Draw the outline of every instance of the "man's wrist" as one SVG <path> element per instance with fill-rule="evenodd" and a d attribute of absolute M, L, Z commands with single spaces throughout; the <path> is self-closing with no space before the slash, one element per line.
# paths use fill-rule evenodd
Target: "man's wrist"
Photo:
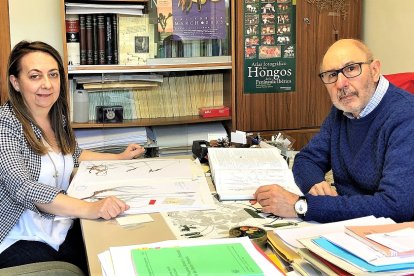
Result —
<path fill-rule="evenodd" d="M 299 196 L 297 200 L 294 205 L 294 209 L 296 213 L 299 218 L 304 219 L 307 211 L 308 209 L 308 204 L 305 196 Z"/>

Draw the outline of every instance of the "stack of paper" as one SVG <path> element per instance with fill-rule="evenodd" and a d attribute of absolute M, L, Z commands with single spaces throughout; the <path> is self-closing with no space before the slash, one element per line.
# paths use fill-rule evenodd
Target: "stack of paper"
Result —
<path fill-rule="evenodd" d="M 118 247 L 112 247 L 108 250 L 98 255 L 105 275 L 128 275 L 209 275 L 272 276 L 283 275 L 283 273 L 279 270 L 267 259 L 263 253 L 258 251 L 247 237 L 241 238 L 232 238 L 208 240 L 172 240 L 149 244 Z M 148 274 L 147 271 L 153 272 Z"/>
<path fill-rule="evenodd" d="M 191 148 L 194 140 L 203 140 L 208 141 L 217 139 L 227 137 L 227 132 L 221 123 L 205 123 L 201 124 L 178 125 L 170 126 L 153 126 L 154 140 L 156 140 L 160 150 L 160 156 L 175 155 L 191 154 Z"/>
<path fill-rule="evenodd" d="M 145 127 L 132 127 L 130 128 L 111 128 L 89 129 L 76 129 L 75 133 L 79 146 L 84 149 L 92 149 L 96 151 L 103 152 L 119 152 L 125 149 L 128 144 L 134 143 L 143 145 L 147 143 L 147 135 Z"/>
<path fill-rule="evenodd" d="M 282 229 L 276 230 L 277 234 L 285 239 L 289 244 L 299 248 L 299 254 L 304 258 L 318 267 L 325 269 L 336 270 L 341 269 L 353 275 L 365 275 L 373 273 L 383 273 L 389 275 L 400 275 L 414 272 L 414 256 L 413 251 L 414 223 L 396 223 L 390 219 L 380 218 L 375 218 L 371 216 L 357 219 L 321 225 L 292 229 L 288 232 Z M 385 246 L 388 250 L 383 250 Z M 304 246 L 307 250 L 303 250 Z"/>
<path fill-rule="evenodd" d="M 95 14 L 106 13 L 126 14 L 133 15 L 142 15 L 145 7 L 144 5 L 132 5 L 134 4 L 129 5 L 109 4 L 95 4 L 73 3 L 65 3 L 66 9 L 66 14 L 92 14 L 97 13 Z"/>

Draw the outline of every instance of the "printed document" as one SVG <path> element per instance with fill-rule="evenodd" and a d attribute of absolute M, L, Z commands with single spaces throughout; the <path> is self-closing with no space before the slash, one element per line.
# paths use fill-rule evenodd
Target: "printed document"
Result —
<path fill-rule="evenodd" d="M 303 195 L 294 181 L 292 172 L 288 167 L 286 160 L 280 155 L 280 151 L 276 148 L 208 148 L 208 158 L 214 184 L 220 200 L 244 200 L 253 199 L 253 195 L 259 186 L 270 184 L 277 184 L 289 191 L 299 195 Z"/>

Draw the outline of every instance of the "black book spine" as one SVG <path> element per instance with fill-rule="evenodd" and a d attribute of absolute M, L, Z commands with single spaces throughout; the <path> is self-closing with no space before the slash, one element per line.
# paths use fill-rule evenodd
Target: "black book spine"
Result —
<path fill-rule="evenodd" d="M 80 63 L 81 65 L 85 65 L 87 64 L 86 49 L 86 19 L 85 15 L 79 15 L 80 29 Z"/>
<path fill-rule="evenodd" d="M 95 64 L 99 64 L 98 53 L 98 31 L 97 20 L 97 16 L 95 13 L 92 18 L 93 40 L 93 63 Z"/>
<path fill-rule="evenodd" d="M 110 14 L 106 14 L 105 17 L 105 28 L 106 32 L 105 49 L 106 58 L 107 64 L 113 64 L 113 48 L 112 25 L 112 17 Z"/>

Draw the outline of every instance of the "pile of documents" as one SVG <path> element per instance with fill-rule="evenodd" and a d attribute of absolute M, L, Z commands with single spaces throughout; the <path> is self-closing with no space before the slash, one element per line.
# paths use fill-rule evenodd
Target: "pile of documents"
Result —
<path fill-rule="evenodd" d="M 88 129 L 76 129 L 75 133 L 79 146 L 83 149 L 91 149 L 95 151 L 102 152 L 107 152 L 118 153 L 124 150 L 127 145 L 133 143 L 140 144 L 142 145 L 147 143 L 147 133 L 145 127 L 133 127 L 129 128 L 110 128 Z"/>
<path fill-rule="evenodd" d="M 185 125 L 161 126 L 152 126 L 154 137 L 149 136 L 157 141 L 157 145 L 159 146 L 160 156 L 191 154 L 191 148 L 194 140 L 204 140 L 206 141 L 215 140 L 227 137 L 227 132 L 221 123 L 218 122 L 214 123 L 193 124 Z"/>
<path fill-rule="evenodd" d="M 66 9 L 66 14 L 88 14 L 97 13 L 95 14 L 106 13 L 126 14 L 133 15 L 142 15 L 145 7 L 144 5 L 139 5 L 133 4 L 129 5 L 109 4 L 96 4 L 74 3 L 65 3 Z"/>
<path fill-rule="evenodd" d="M 388 218 L 377 218 L 370 216 L 356 219 L 332 223 L 308 226 L 291 229 L 281 229 L 275 230 L 275 235 L 293 248 L 304 259 L 320 270 L 329 275 L 368 275 L 372 273 L 380 273 L 388 275 L 402 275 L 414 273 L 414 222 L 400 223 L 396 223 L 392 220 Z"/>
<path fill-rule="evenodd" d="M 206 240 L 172 240 L 149 244 L 116 247 L 112 247 L 108 250 L 98 255 L 103 271 L 103 275 L 169 275 L 212 275 L 271 276 L 284 275 L 265 256 L 262 252 L 257 250 L 250 240 L 246 237 L 240 238 L 233 238 Z"/>

